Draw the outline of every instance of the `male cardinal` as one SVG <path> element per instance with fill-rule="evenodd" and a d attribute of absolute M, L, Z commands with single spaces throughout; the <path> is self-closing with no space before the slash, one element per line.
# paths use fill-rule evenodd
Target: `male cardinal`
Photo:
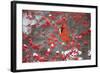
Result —
<path fill-rule="evenodd" d="M 59 33 L 61 38 L 63 42 L 68 43 L 70 40 L 69 33 L 70 35 L 68 28 L 67 23 L 63 23 L 61 26 L 60 30 L 59 28 L 60 32 L 61 33 Z"/>

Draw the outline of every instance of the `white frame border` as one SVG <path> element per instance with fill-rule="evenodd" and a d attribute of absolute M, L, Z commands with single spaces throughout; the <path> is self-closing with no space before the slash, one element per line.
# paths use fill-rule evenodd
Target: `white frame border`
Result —
<path fill-rule="evenodd" d="M 36 5 L 32 4 L 34 5 L 29 4 L 31 5 L 27 4 L 17 4 L 16 7 L 17 7 L 16 10 L 17 10 L 16 14 L 17 22 L 16 20 L 17 28 L 17 34 L 16 32 L 17 37 L 16 42 L 17 40 L 16 49 L 16 57 L 17 55 L 16 60 L 17 60 L 16 62 L 17 70 L 28 69 L 35 69 L 46 68 L 61 67 L 68 67 L 81 66 L 92 65 L 96 65 L 96 44 L 95 46 L 96 40 L 96 36 L 93 35 L 96 35 L 96 20 L 95 22 L 96 16 L 96 11 L 95 7 L 93 10 L 93 8 L 89 8 L 75 7 L 70 7 L 64 6 L 66 7 L 60 6 L 54 6 L 40 5 Z M 75 61 L 69 61 L 65 62 L 67 61 L 53 62 L 48 62 L 42 63 L 44 62 L 36 63 L 22 63 L 22 12 L 23 8 L 25 10 L 42 10 L 46 11 L 44 10 L 49 11 L 57 11 L 72 12 L 82 12 L 91 13 L 91 31 L 92 29 L 91 33 L 92 31 L 91 36 L 91 60 L 87 60 Z"/>

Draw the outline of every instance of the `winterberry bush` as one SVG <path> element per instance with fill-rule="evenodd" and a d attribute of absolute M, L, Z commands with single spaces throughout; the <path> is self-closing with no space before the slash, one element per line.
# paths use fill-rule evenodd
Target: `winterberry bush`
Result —
<path fill-rule="evenodd" d="M 91 31 L 90 26 L 91 28 L 91 23 L 90 14 L 88 13 L 69 12 L 49 11 L 45 11 L 29 10 L 28 10 L 23 10 L 22 13 L 22 39 L 23 43 L 22 50 L 22 62 L 24 63 L 35 62 L 39 62 L 56 61 L 60 61 L 77 60 L 82 60 L 91 59 L 91 49 L 90 45 L 91 39 Z"/>

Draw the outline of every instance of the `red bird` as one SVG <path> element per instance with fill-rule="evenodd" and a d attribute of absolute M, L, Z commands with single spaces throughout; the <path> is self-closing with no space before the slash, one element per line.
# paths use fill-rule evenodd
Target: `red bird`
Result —
<path fill-rule="evenodd" d="M 67 26 L 66 23 L 63 23 L 60 29 L 60 36 L 63 42 L 67 42 L 66 43 L 70 41 L 70 39 L 69 34 L 70 34 Z"/>

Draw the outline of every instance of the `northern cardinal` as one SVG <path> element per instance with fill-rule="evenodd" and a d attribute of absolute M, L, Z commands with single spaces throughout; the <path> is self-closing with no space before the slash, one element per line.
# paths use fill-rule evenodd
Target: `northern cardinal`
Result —
<path fill-rule="evenodd" d="M 60 29 L 59 28 L 60 34 L 60 36 L 63 42 L 67 42 L 66 43 L 70 41 L 70 39 L 69 34 L 70 34 L 67 26 L 66 23 L 63 23 Z"/>

